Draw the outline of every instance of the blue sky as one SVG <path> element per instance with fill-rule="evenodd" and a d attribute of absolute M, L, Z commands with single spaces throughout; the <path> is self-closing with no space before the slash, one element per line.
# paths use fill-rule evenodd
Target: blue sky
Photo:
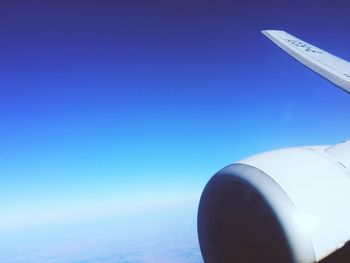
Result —
<path fill-rule="evenodd" d="M 151 211 L 157 207 L 170 207 L 190 203 L 195 207 L 204 184 L 216 171 L 238 159 L 266 150 L 297 145 L 331 144 L 348 138 L 350 133 L 350 104 L 348 95 L 309 71 L 282 52 L 259 32 L 264 29 L 282 29 L 350 61 L 349 4 L 343 1 L 152 1 L 51 1 L 43 3 L 38 1 L 3 2 L 0 11 L 0 31 L 2 38 L 0 45 L 0 231 L 11 231 L 30 227 L 101 218 L 110 218 L 138 210 Z"/>

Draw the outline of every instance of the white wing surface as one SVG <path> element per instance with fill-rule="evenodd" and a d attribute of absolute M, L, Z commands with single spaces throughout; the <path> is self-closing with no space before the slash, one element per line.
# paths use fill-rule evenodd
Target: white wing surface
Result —
<path fill-rule="evenodd" d="M 350 93 L 350 63 L 327 52 L 289 34 L 284 31 L 272 30 L 261 31 L 276 44 L 300 62 L 317 73 L 337 86 L 342 89 L 349 93 Z"/>

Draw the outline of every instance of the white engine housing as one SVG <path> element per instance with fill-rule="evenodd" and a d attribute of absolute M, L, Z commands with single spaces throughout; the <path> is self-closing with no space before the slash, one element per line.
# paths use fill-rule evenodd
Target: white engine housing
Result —
<path fill-rule="evenodd" d="M 256 244 L 251 246 L 260 246 L 263 251 L 262 243 L 265 239 L 267 245 L 269 241 L 268 229 L 262 230 L 265 217 L 276 225 L 280 231 L 281 238 L 276 236 L 276 240 L 271 243 L 285 243 L 286 256 L 291 258 L 283 262 L 308 263 L 317 262 L 343 246 L 350 238 L 350 141 L 333 146 L 323 146 L 290 148 L 263 153 L 240 161 L 223 169 L 210 180 L 203 192 L 199 208 L 198 221 L 198 229 L 200 245 L 205 262 L 222 262 L 214 257 L 225 252 L 210 248 L 226 242 L 231 248 L 230 254 L 224 257 L 235 259 L 235 250 L 240 254 L 243 246 L 240 242 L 244 237 L 239 237 L 245 233 L 241 228 L 252 228 L 261 237 L 251 237 Z M 225 219 L 219 218 L 221 213 L 225 217 L 229 217 L 234 225 L 227 233 L 227 237 L 224 231 L 218 234 L 226 223 Z M 247 201 L 247 196 L 257 195 L 260 203 L 253 205 Z M 250 209 L 265 210 L 256 214 L 252 210 L 250 215 L 244 214 Z M 228 214 L 226 210 L 231 208 L 236 211 Z M 230 186 L 235 193 L 227 194 Z M 230 199 L 233 203 L 229 205 L 229 201 L 223 199 Z M 250 241 L 244 241 L 248 247 Z M 248 217 L 256 218 L 250 221 Z M 211 238 L 216 244 L 211 243 Z M 269 262 L 275 262 L 272 258 Z M 254 249 L 250 250 L 254 253 Z M 268 262 L 260 258 L 264 262 Z"/>

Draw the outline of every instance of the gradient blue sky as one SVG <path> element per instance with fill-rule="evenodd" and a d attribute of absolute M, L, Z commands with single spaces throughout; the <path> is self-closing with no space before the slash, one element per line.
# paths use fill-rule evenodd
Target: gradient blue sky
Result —
<path fill-rule="evenodd" d="M 142 1 L 2 1 L 0 8 L 0 208 L 0 233 L 28 227 L 99 218 L 108 218 L 137 210 L 151 211 L 156 207 L 168 207 L 191 203 L 195 206 L 204 185 L 211 175 L 224 166 L 243 157 L 266 150 L 297 145 L 331 144 L 350 137 L 350 97 L 287 56 L 259 32 L 264 29 L 282 29 L 350 61 L 349 3 L 341 1 Z"/>

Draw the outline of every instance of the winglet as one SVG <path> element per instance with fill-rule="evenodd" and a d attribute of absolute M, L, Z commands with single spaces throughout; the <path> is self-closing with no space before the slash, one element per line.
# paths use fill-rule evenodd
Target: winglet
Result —
<path fill-rule="evenodd" d="M 297 60 L 329 81 L 335 85 L 349 93 L 350 93 L 350 63 L 308 43 L 289 34 L 284 31 L 274 30 L 265 30 L 261 32 L 282 49 Z"/>

